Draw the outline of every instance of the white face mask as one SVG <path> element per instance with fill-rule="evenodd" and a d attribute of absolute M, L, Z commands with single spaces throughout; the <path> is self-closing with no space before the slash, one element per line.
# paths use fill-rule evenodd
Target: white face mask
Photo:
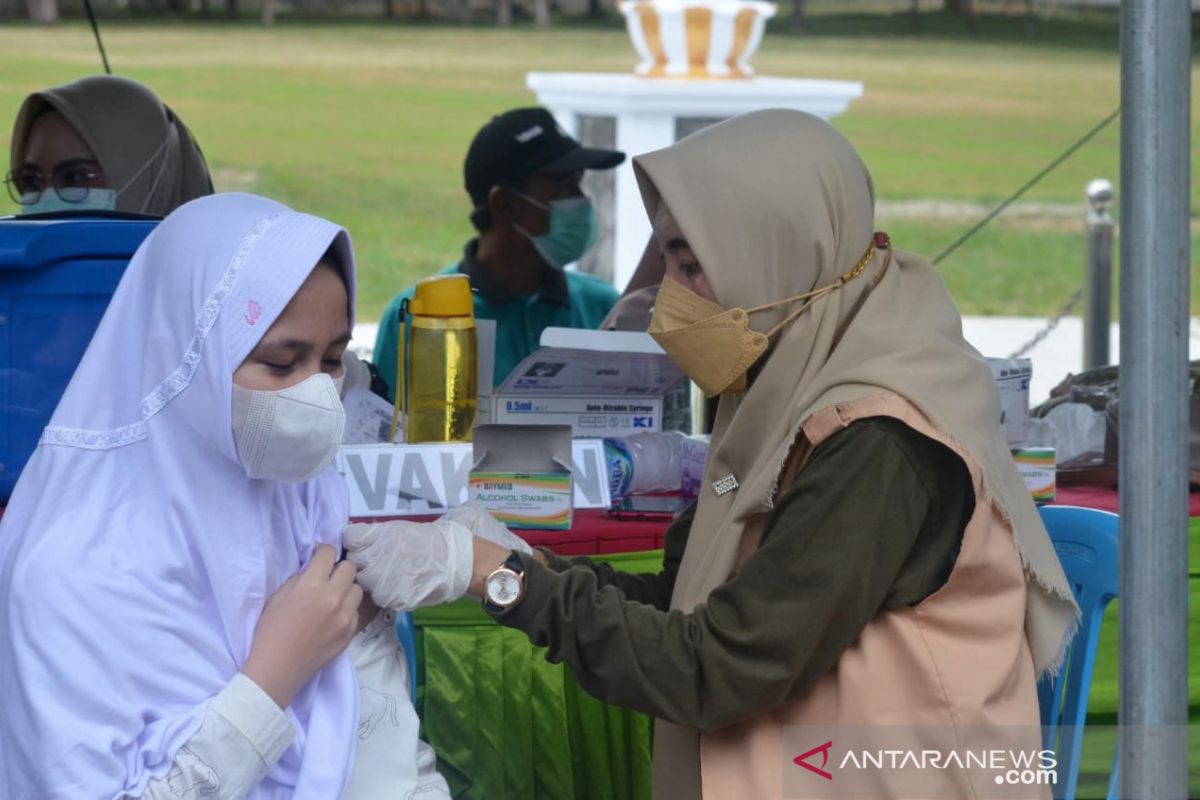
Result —
<path fill-rule="evenodd" d="M 287 389 L 276 391 L 250 390 L 234 384 L 232 399 L 232 427 L 238 456 L 249 477 L 287 482 L 300 482 L 316 476 L 331 463 L 342 440 L 345 424 L 345 413 L 339 397 L 344 376 L 335 379 L 323 373 L 318 373 Z"/>

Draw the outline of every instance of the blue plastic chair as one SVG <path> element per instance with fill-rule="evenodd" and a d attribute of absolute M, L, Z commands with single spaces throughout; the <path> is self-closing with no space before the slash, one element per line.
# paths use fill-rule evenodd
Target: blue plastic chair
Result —
<path fill-rule="evenodd" d="M 1077 788 L 1083 734 L 1100 630 L 1106 606 L 1119 595 L 1119 517 L 1115 514 L 1094 509 L 1066 506 L 1046 506 L 1039 510 L 1081 610 L 1080 626 L 1068 652 L 1066 662 L 1058 675 L 1039 684 L 1039 701 L 1045 734 L 1044 746 L 1052 749 L 1057 738 L 1058 782 L 1054 789 L 1055 800 L 1074 800 Z M 1117 757 L 1115 753 L 1106 797 L 1115 800 L 1118 782 Z"/>
<path fill-rule="evenodd" d="M 396 618 L 396 629 L 397 637 L 404 650 L 406 656 L 410 686 L 410 699 L 416 707 L 416 690 L 417 672 L 415 634 L 411 613 L 399 612 Z"/>

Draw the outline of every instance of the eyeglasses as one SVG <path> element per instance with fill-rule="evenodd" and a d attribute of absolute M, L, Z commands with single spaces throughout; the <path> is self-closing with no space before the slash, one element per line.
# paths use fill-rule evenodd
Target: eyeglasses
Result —
<path fill-rule="evenodd" d="M 100 188 L 104 178 L 104 172 L 93 161 L 76 159 L 59 163 L 53 170 L 49 182 L 39 168 L 26 165 L 8 173 L 5 180 L 9 195 L 14 202 L 24 205 L 31 205 L 41 200 L 47 189 L 51 188 L 64 203 L 79 203 L 86 199 L 92 188 Z"/>

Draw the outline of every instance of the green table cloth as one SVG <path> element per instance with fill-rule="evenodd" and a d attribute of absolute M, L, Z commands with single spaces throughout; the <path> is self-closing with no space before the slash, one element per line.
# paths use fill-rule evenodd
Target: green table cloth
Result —
<path fill-rule="evenodd" d="M 418 654 L 418 711 L 422 719 L 422 735 L 439 755 L 439 769 L 448 781 L 454 797 L 475 800 L 651 800 L 651 719 L 643 714 L 609 706 L 584 693 L 567 666 L 546 663 L 543 649 L 532 646 L 522 632 L 500 626 L 484 613 L 478 602 L 468 599 L 414 613 L 414 623 Z M 662 550 L 594 557 L 627 572 L 658 572 L 662 562 Z"/>

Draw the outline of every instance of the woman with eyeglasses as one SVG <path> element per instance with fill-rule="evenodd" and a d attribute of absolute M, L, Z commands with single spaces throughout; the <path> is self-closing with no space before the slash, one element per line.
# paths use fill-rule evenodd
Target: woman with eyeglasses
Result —
<path fill-rule="evenodd" d="M 11 141 L 10 170 L 5 180 L 11 199 L 20 205 L 22 214 L 77 210 L 111 210 L 163 216 L 189 200 L 214 193 L 205 158 L 191 133 L 174 112 L 145 85 L 118 76 L 92 76 L 63 86 L 33 93 L 26 98 L 17 116 Z"/>

